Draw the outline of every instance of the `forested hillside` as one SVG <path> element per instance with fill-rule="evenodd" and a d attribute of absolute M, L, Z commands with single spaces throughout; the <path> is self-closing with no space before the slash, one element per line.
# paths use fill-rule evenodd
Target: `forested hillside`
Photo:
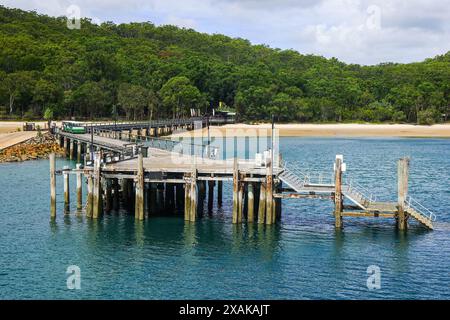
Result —
<path fill-rule="evenodd" d="M 144 119 L 159 117 L 186 116 L 192 106 L 206 111 L 222 102 L 230 108 L 236 109 L 241 120 L 268 120 L 273 113 L 283 121 L 382 121 L 431 123 L 445 120 L 444 114 L 450 113 L 450 53 L 419 63 L 370 66 L 349 65 L 336 60 L 310 55 L 303 55 L 295 51 L 274 49 L 260 45 L 251 45 L 248 40 L 230 38 L 222 35 L 210 35 L 171 26 L 156 26 L 149 22 L 124 24 L 104 23 L 98 26 L 85 19 L 81 23 L 81 29 L 68 29 L 64 17 L 55 18 L 0 6 L 0 118 L 67 118 L 71 116 L 80 119 L 111 117 L 117 113 L 121 118 Z"/>

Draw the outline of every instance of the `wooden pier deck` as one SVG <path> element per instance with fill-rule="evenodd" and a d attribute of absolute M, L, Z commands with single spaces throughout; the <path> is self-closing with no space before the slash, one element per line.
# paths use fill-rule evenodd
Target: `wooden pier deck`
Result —
<path fill-rule="evenodd" d="M 222 206 L 223 183 L 231 182 L 233 195 L 232 223 L 252 222 L 270 225 L 281 219 L 281 199 L 294 199 L 315 198 L 333 200 L 335 207 L 334 212 L 336 228 L 343 228 L 343 217 L 382 217 L 395 219 L 398 229 L 406 229 L 410 217 L 431 230 L 436 215 L 407 196 L 409 159 L 400 159 L 398 174 L 398 202 L 379 202 L 364 188 L 352 182 L 343 181 L 342 177 L 346 167 L 342 156 L 337 156 L 334 164 L 335 170 L 327 181 L 315 182 L 298 168 L 289 168 L 270 149 L 262 161 L 238 159 L 215 159 L 209 146 L 200 145 L 200 152 L 194 152 L 197 147 L 192 144 L 180 149 L 180 142 L 155 137 L 172 132 L 178 126 L 185 126 L 187 122 L 174 121 L 173 126 L 164 120 L 164 129 L 156 127 L 149 128 L 147 123 L 142 123 L 142 128 L 135 124 L 125 130 L 107 124 L 104 128 L 99 125 L 88 134 L 72 134 L 59 130 L 57 134 L 70 159 L 76 159 L 79 164 L 76 169 L 57 170 L 51 162 L 51 217 L 56 215 L 55 177 L 58 172 L 64 176 L 65 209 L 69 208 L 69 176 L 74 173 L 77 177 L 77 208 L 86 207 L 86 216 L 99 219 L 101 214 L 124 206 L 135 213 L 136 219 L 142 220 L 160 211 L 183 212 L 186 221 L 194 221 L 204 213 L 203 202 L 208 200 L 208 212 L 212 211 L 215 191 L 217 195 L 217 206 Z M 86 177 L 88 192 L 85 206 L 81 204 L 82 176 Z M 188 125 L 187 129 L 194 128 Z"/>

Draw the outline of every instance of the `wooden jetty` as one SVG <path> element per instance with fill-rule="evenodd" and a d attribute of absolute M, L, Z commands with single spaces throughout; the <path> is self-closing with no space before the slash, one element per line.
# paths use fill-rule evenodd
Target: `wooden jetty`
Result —
<path fill-rule="evenodd" d="M 302 199 L 309 198 L 328 199 L 334 201 L 335 228 L 343 228 L 343 217 L 366 217 L 395 219 L 397 228 L 403 230 L 407 228 L 409 219 L 413 219 L 431 230 L 436 216 L 408 195 L 408 180 L 409 158 L 400 159 L 398 163 L 398 202 L 379 202 L 364 188 L 352 181 L 346 181 L 342 178 L 346 168 L 343 157 L 337 154 L 334 165 L 334 171 L 329 177 L 315 181 L 298 167 L 288 165 L 269 149 L 264 153 L 266 157 L 250 160 L 233 158 L 227 159 L 216 159 L 217 149 L 208 145 L 189 143 L 160 138 L 180 128 L 190 130 L 197 126 L 206 126 L 212 122 L 201 119 L 185 119 L 149 122 L 85 124 L 86 134 L 74 134 L 58 130 L 56 134 L 70 159 L 77 159 L 76 169 L 56 169 L 54 156 L 50 156 L 50 171 L 51 193 L 50 211 L 52 220 L 56 217 L 56 175 L 64 176 L 64 211 L 69 213 L 70 203 L 69 176 L 75 175 L 77 183 L 77 210 L 94 219 L 100 218 L 104 213 L 125 208 L 134 214 L 137 220 L 142 220 L 164 211 L 181 213 L 185 221 L 194 222 L 204 213 L 203 202 L 207 199 L 208 207 L 207 212 L 211 213 L 215 196 L 218 207 L 222 206 L 223 183 L 232 183 L 232 222 L 237 225 L 244 222 L 272 225 L 281 219 L 281 199 Z M 82 197 L 83 184 L 87 186 L 87 196 L 84 205 Z"/>

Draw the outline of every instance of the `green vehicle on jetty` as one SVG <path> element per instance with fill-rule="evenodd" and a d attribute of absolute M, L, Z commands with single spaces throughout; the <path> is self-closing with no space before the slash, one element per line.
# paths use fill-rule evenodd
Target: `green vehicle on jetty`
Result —
<path fill-rule="evenodd" d="M 80 122 L 72 121 L 68 122 L 64 121 L 62 124 L 63 127 L 63 131 L 66 132 L 76 134 L 82 134 L 86 133 L 86 130 L 84 126 L 84 123 Z"/>

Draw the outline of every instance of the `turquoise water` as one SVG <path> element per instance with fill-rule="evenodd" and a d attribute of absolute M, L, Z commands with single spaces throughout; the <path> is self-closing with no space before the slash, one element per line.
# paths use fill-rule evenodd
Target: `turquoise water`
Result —
<path fill-rule="evenodd" d="M 212 217 L 205 216 L 195 224 L 185 224 L 181 216 L 176 215 L 153 217 L 140 224 L 123 212 L 106 215 L 97 222 L 75 214 L 63 216 L 62 211 L 62 195 L 58 193 L 58 218 L 53 224 L 49 220 L 49 185 L 48 160 L 0 165 L 0 299 L 97 299 L 379 299 L 450 299 L 450 141 L 442 139 L 356 139 L 282 138 L 280 147 L 284 159 L 311 170 L 330 171 L 336 154 L 343 153 L 349 174 L 358 177 L 358 182 L 370 188 L 383 200 L 396 200 L 396 160 L 403 156 L 411 156 L 410 194 L 437 213 L 436 231 L 429 232 L 414 224 L 407 234 L 396 232 L 393 220 L 344 218 L 344 231 L 334 231 L 331 202 L 324 200 L 284 200 L 282 222 L 274 227 L 248 226 L 232 226 L 231 219 L 229 184 L 224 186 L 224 210 L 215 210 Z M 81 290 L 68 290 L 66 269 L 71 265 L 78 265 L 81 271 Z M 367 267 L 377 265 L 381 271 L 381 288 L 373 291 L 367 288 Z M 59 168 L 66 164 L 75 165 L 63 159 L 56 162 Z M 58 190 L 62 190 L 62 179 L 58 178 Z"/>

